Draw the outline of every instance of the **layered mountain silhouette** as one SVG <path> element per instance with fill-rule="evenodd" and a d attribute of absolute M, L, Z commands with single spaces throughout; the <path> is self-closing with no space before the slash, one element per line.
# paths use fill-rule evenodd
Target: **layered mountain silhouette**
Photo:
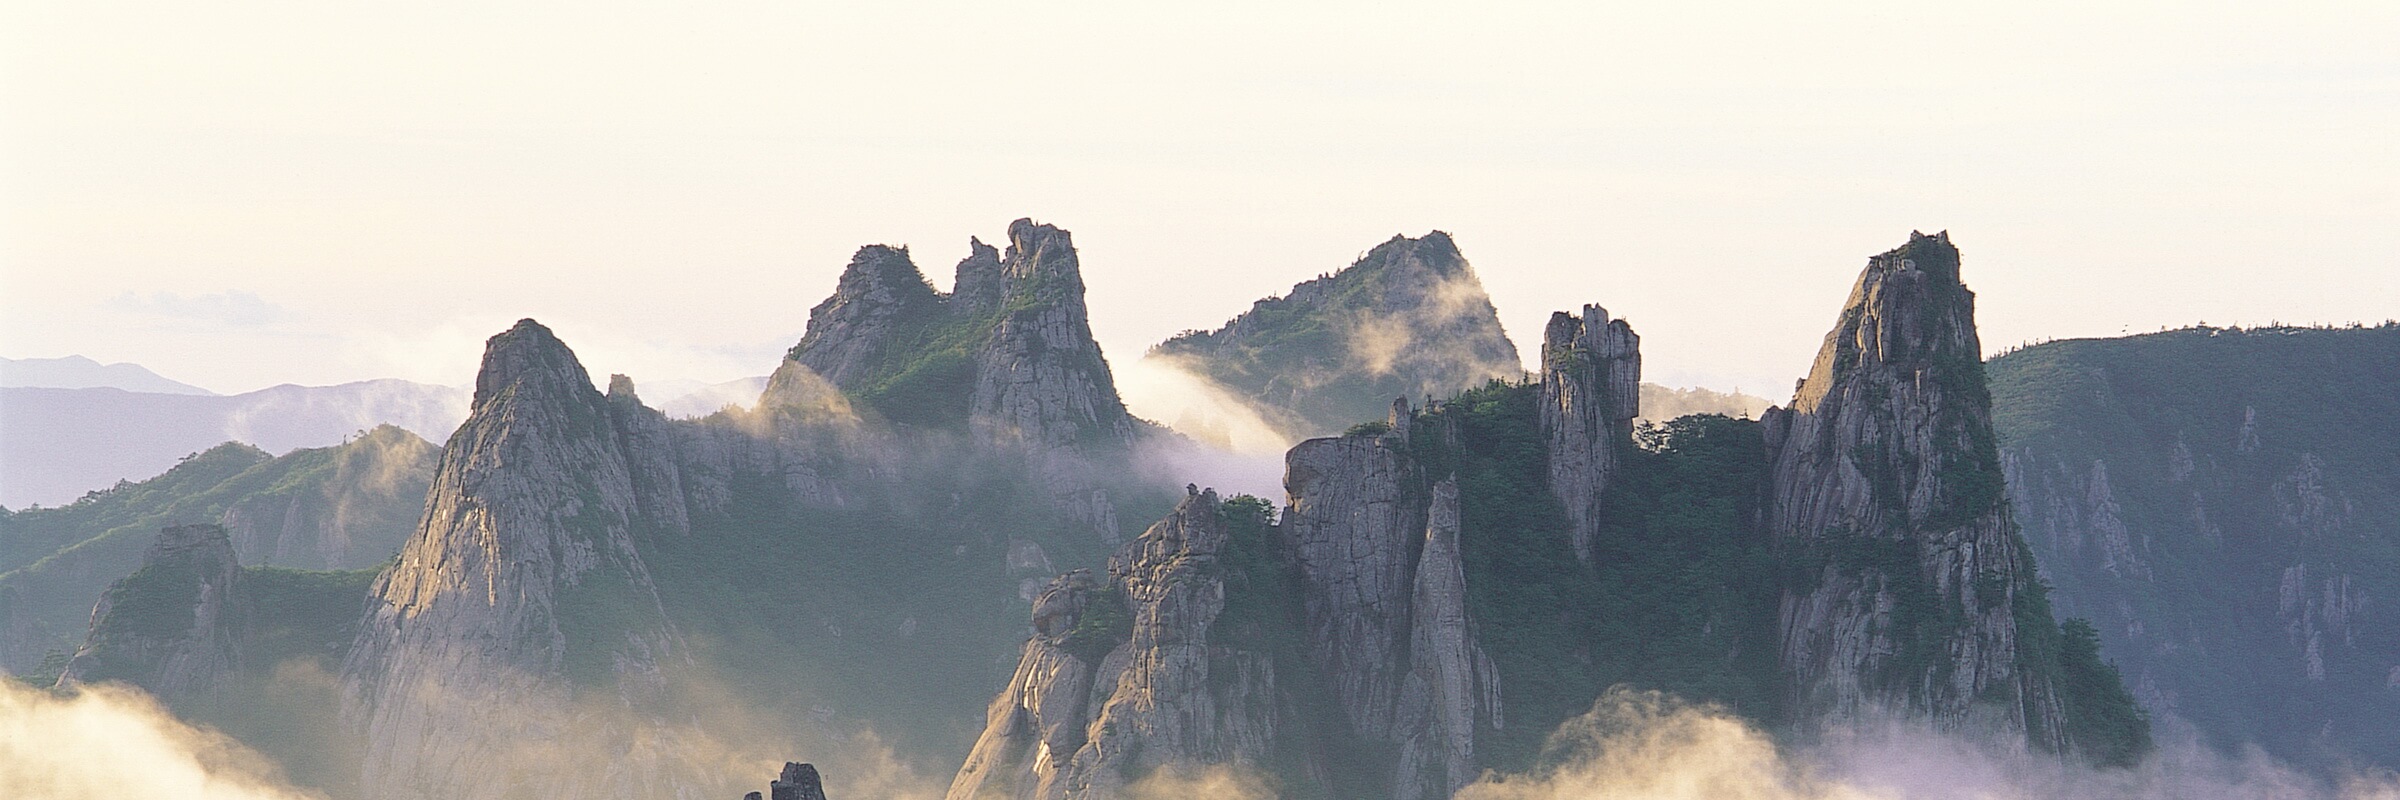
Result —
<path fill-rule="evenodd" d="M 949 293 L 933 289 L 904 247 L 861 247 L 754 402 L 678 419 L 651 407 L 622 375 L 598 389 L 569 344 L 529 319 L 489 340 L 469 415 L 423 470 L 418 511 L 371 581 L 250 567 L 335 540 L 316 524 L 246 534 L 225 509 L 265 502 L 257 491 L 155 505 L 280 459 L 231 449 L 72 506 L 134 544 L 91 597 L 103 608 L 62 678 L 130 680 L 195 708 L 285 664 L 322 664 L 324 748 L 281 745 L 320 789 L 361 798 L 732 795 L 755 775 L 717 763 L 730 735 L 706 709 L 733 701 L 777 762 L 807 741 L 840 796 L 842 747 L 875 741 L 921 774 L 950 774 L 950 798 L 1115 798 L 1161 772 L 1228 766 L 1262 778 L 1282 797 L 1442 798 L 1485 773 L 1533 769 L 1551 733 L 1617 685 L 1664 691 L 1799 738 L 1886 718 L 2010 742 L 2039 758 L 2130 765 L 2151 747 L 2145 704 L 2166 723 L 2292 752 L 2371 740 L 2376 673 L 2393 669 L 2378 622 L 2376 453 L 2297 409 L 2374 388 L 2378 332 L 2330 332 L 2323 371 L 2191 405 L 2184 338 L 2045 345 L 1984 365 L 1960 255 L 1946 234 L 1918 235 L 1868 261 L 1793 399 L 1761 414 L 1649 415 L 1636 326 L 1593 303 L 1554 314 L 1528 371 L 1447 234 L 1393 238 L 1351 267 L 1152 351 L 1291 425 L 1281 497 L 1228 496 L 1157 473 L 1146 452 L 1198 445 L 1128 412 L 1089 325 L 1070 233 L 1020 219 L 1000 247 L 974 242 Z M 2289 727 L 2242 729 L 2239 700 L 2198 666 L 2227 663 L 2300 687 Z M 309 617 L 274 611 L 297 597 L 344 597 L 363 613 Z M 2296 360 L 2263 343 L 2247 369 L 2270 373 Z M 2362 401 L 2343 425 L 2371 426 L 2379 407 Z M 631 753 L 569 770 L 559 758 Z M 41 560 L 70 564 L 65 533 Z"/>

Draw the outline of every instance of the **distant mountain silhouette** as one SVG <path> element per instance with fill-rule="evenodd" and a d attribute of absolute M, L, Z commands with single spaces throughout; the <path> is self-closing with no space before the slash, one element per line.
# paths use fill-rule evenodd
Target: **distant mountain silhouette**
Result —
<path fill-rule="evenodd" d="M 0 359 L 0 387 L 85 388 L 114 388 L 134 392 L 213 396 L 218 394 L 209 390 L 165 378 L 137 364 L 125 363 L 101 364 L 80 354 L 57 358 Z"/>
<path fill-rule="evenodd" d="M 319 387 L 284 385 L 232 396 L 139 392 L 116 388 L 0 387 L 0 505 L 19 510 L 29 504 L 59 505 L 122 480 L 139 480 L 161 473 L 186 456 L 228 441 L 241 441 L 278 455 L 297 448 L 330 446 L 380 424 L 393 424 L 432 441 L 443 441 L 466 415 L 468 393 L 462 389 L 386 379 Z"/>

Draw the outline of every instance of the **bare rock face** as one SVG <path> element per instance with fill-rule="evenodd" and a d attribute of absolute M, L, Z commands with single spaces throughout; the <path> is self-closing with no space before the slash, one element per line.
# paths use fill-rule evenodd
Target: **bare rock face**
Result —
<path fill-rule="evenodd" d="M 1076 571 L 1054 580 L 1035 603 L 1032 639 L 1010 684 L 988 709 L 987 728 L 952 786 L 949 798 L 1111 798 L 1156 769 L 1224 765 L 1326 788 L 1335 795 L 1441 799 L 1479 775 L 1475 740 L 1503 725 L 1498 671 L 1481 646 L 1467 605 L 1457 482 L 1446 477 L 1429 485 L 1406 447 L 1414 416 L 1403 401 L 1386 432 L 1309 441 L 1289 454 L 1289 504 L 1279 525 L 1266 523 L 1264 509 L 1196 490 L 1176 512 L 1118 551 L 1104 580 Z M 1250 540 L 1228 514 L 1259 513 Z"/>
<path fill-rule="evenodd" d="M 216 524 L 171 526 L 163 529 L 145 554 L 140 570 L 112 585 L 93 610 L 90 636 L 72 657 L 58 683 L 63 686 L 104 681 L 122 681 L 143 687 L 172 706 L 208 700 L 224 678 L 242 666 L 240 642 L 253 622 L 253 612 L 242 588 L 242 573 L 226 530 Z"/>
<path fill-rule="evenodd" d="M 2060 748 L 2063 712 L 2055 690 L 2019 649 L 2016 610 L 2036 578 L 2003 496 L 2003 484 L 1973 317 L 1973 296 L 1960 281 L 1958 252 L 1945 235 L 1914 234 L 1906 245 L 1871 259 L 1790 407 L 1771 411 L 1765 421 L 1773 468 L 1766 514 L 1768 528 L 1816 567 L 1814 580 L 1786 591 L 1780 609 L 1780 658 L 1794 719 L 1823 723 L 1885 712 L 1927 717 L 1942 726 L 2023 732 L 2036 747 Z"/>
<path fill-rule="evenodd" d="M 923 317 L 940 313 L 944 300 L 925 280 L 905 249 L 873 244 L 859 249 L 839 280 L 835 293 L 811 309 L 807 333 L 789 357 L 839 385 L 847 385 L 868 376 L 881 365 L 902 328 Z"/>
<path fill-rule="evenodd" d="M 972 408 L 974 423 L 993 434 L 1061 448 L 1086 442 L 1126 444 L 1136 435 L 1134 424 L 1117 395 L 1109 369 L 1090 330 L 1079 263 L 1069 232 L 1021 218 L 1009 226 L 1010 245 L 1000 263 L 997 299 L 988 282 L 966 287 L 983 295 L 957 298 L 967 311 L 999 307 L 1001 316 L 977 359 Z M 962 279 L 983 269 L 980 250 L 960 265 Z"/>
<path fill-rule="evenodd" d="M 626 453 L 626 440 L 643 438 L 642 419 L 628 419 L 596 390 L 572 352 L 543 326 L 528 319 L 489 340 L 471 415 L 445 448 L 422 525 L 370 591 L 367 617 L 343 669 L 344 718 L 367 737 L 361 785 L 369 798 L 498 798 L 520 793 L 615 796 L 666 794 L 676 783 L 670 746 L 629 747 L 643 735 L 640 712 L 662 691 L 661 666 L 677 659 L 678 646 L 635 545 L 636 532 L 655 532 L 679 519 L 681 509 L 644 503 L 671 495 L 645 483 L 650 470 Z M 553 748 L 569 734 L 579 741 L 624 741 L 634 754 L 600 771 L 565 771 L 528 748 Z"/>
<path fill-rule="evenodd" d="M 1497 730 L 1503 721 L 1497 670 L 1478 642 L 1466 606 L 1466 581 L 1458 544 L 1459 500 L 1455 477 L 1430 482 L 1406 449 L 1415 414 L 1401 401 L 1388 421 L 1391 433 L 1309 440 L 1287 455 L 1286 488 L 1290 498 L 1280 528 L 1296 554 L 1309 656 L 1346 724 L 1346 735 L 1388 758 L 1392 770 L 1379 781 L 1399 800 L 1445 797 L 1477 776 L 1474 743 L 1477 732 Z"/>
<path fill-rule="evenodd" d="M 1192 494 L 1175 512 L 1120 549 L 1104 582 L 1078 571 L 1056 579 L 1035 605 L 1036 636 L 1028 642 L 1016 674 L 987 712 L 987 727 L 949 790 L 949 798 L 1111 798 L 1121 796 L 1128 784 L 1157 769 L 1180 766 L 1264 764 L 1273 752 L 1279 722 L 1274 665 L 1265 655 L 1211 642 L 1211 629 L 1226 608 L 1226 586 L 1217 561 L 1228 540 L 1218 497 L 1211 491 Z"/>
<path fill-rule="evenodd" d="M 1556 311 L 1546 328 L 1542 357 L 1542 430 L 1548 441 L 1549 485 L 1566 516 L 1577 557 L 1587 565 L 1592 564 L 1594 541 L 1599 532 L 1602 497 L 1624 449 L 1631 446 L 1631 425 L 1640 412 L 1640 371 L 1639 338 L 1623 320 L 1611 320 L 1605 308 L 1586 304 L 1580 316 Z"/>
<path fill-rule="evenodd" d="M 841 396 L 841 409 L 873 412 L 907 430 L 966 431 L 982 449 L 1019 454 L 1049 485 L 1059 508 L 1112 544 L 1119 536 L 1115 501 L 1101 487 L 1107 477 L 1094 465 L 1118 458 L 1148 429 L 1126 412 L 1105 359 L 1090 331 L 1078 258 L 1068 231 L 1022 218 L 1011 224 L 1005 253 L 976 240 L 957 268 L 956 291 L 946 295 L 931 288 L 903 248 L 871 246 L 860 249 L 831 297 L 812 310 L 807 334 L 772 377 L 761 404 L 769 408 L 825 408 L 828 385 Z"/>
<path fill-rule="evenodd" d="M 813 765 L 804 763 L 786 762 L 778 778 L 770 783 L 770 800 L 827 800 L 818 771 Z"/>

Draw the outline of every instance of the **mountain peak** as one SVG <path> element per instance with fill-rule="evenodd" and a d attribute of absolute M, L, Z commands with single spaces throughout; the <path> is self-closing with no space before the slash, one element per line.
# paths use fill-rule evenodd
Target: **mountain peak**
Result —
<path fill-rule="evenodd" d="M 1812 411 L 1843 377 L 1859 370 L 1932 371 L 1946 375 L 1971 369 L 1980 374 L 1981 349 L 1974 322 L 1974 295 L 1960 280 L 1960 254 L 1945 232 L 1931 236 L 1914 231 L 1907 243 L 1871 258 L 1857 280 L 1836 326 L 1826 337 L 1808 377 L 1802 381 L 1793 401 L 1795 410 Z"/>
<path fill-rule="evenodd" d="M 1028 296 L 1048 301 L 1072 300 L 1080 303 L 1084 290 L 1078 258 L 1069 232 L 1048 224 L 1038 223 L 1029 218 L 1020 218 L 1009 225 L 1009 245 L 1002 259 L 1003 273 L 1009 296 Z"/>
<path fill-rule="evenodd" d="M 580 387 L 591 391 L 590 377 L 571 349 L 554 335 L 550 329 L 529 317 L 519 321 L 509 329 L 488 339 L 485 355 L 476 382 L 473 404 L 480 407 L 501 393 L 525 385 Z"/>
<path fill-rule="evenodd" d="M 1416 238 L 1398 234 L 1372 248 L 1343 270 L 1299 283 L 1281 297 L 1267 297 L 1214 331 L 1191 331 L 1155 346 L 1150 352 L 1254 402 L 1279 432 L 1291 437 L 1327 436 L 1354 423 L 1381 418 L 1393 397 L 1446 397 L 1494 378 L 1515 378 L 1524 368 L 1479 280 L 1451 237 L 1438 229 Z"/>

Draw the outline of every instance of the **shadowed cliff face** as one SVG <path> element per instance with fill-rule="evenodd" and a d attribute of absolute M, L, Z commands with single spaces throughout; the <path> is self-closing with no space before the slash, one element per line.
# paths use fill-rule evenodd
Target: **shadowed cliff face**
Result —
<path fill-rule="evenodd" d="M 114 680 L 141 686 L 172 706 L 209 702 L 222 679 L 241 667 L 240 641 L 252 624 L 252 610 L 241 588 L 242 574 L 226 531 L 215 524 L 168 527 L 158 534 L 135 574 L 116 582 L 92 610 L 92 634 L 76 653 L 58 682 L 63 686 Z"/>
<path fill-rule="evenodd" d="M 2123 338 L 2057 341 L 2012 352 L 1989 364 L 2013 506 L 2064 614 L 2090 617 L 2103 650 L 2168 733 L 2186 726 L 2220 747 L 2257 744 L 2279 757 L 2314 766 L 2359 761 L 2400 769 L 2400 741 L 2390 723 L 2400 716 L 2400 620 L 2390 605 L 2400 590 L 2400 386 L 2400 324 L 2369 328 L 2197 328 Z"/>
<path fill-rule="evenodd" d="M 1549 440 L 1548 463 L 1549 485 L 1567 517 L 1569 536 L 1579 559 L 1589 566 L 1593 560 L 1594 539 L 1599 535 L 1601 505 L 1609 480 L 1623 457 L 1621 450 L 1632 445 L 1632 420 L 1640 414 L 1639 338 L 1624 320 L 1611 320 L 1605 309 L 1587 304 L 1581 316 L 1556 311 L 1546 328 L 1542 357 L 1542 428 Z"/>
<path fill-rule="evenodd" d="M 1819 725 L 1881 713 L 1929 716 L 1944 727 L 2022 730 L 2037 747 L 2060 748 L 2062 711 L 2044 670 L 2029 668 L 2018 625 L 2035 577 L 2005 503 L 1974 324 L 1972 295 L 1960 282 L 1958 253 L 1945 236 L 1915 234 L 1906 245 L 1871 259 L 1788 410 L 1772 411 L 1766 421 L 1774 468 L 1765 518 L 1805 577 L 1783 599 L 1781 656 L 1795 718 Z M 2037 623 L 2051 624 L 2044 608 Z"/>
<path fill-rule="evenodd" d="M 658 698 L 661 666 L 674 660 L 678 646 L 635 545 L 635 532 L 673 515 L 644 507 L 623 444 L 624 428 L 571 351 L 540 324 L 527 320 L 489 340 L 471 415 L 445 449 L 419 531 L 369 593 L 368 615 L 342 673 L 346 715 L 367 737 L 361 788 L 373 798 L 503 797 L 535 786 L 619 795 L 660 790 L 676 781 L 660 750 L 647 750 L 613 770 L 573 775 L 527 774 L 534 766 L 510 760 L 523 743 L 606 722 L 579 720 L 578 703 L 635 707 Z M 629 737 L 639 731 L 588 732 Z"/>

